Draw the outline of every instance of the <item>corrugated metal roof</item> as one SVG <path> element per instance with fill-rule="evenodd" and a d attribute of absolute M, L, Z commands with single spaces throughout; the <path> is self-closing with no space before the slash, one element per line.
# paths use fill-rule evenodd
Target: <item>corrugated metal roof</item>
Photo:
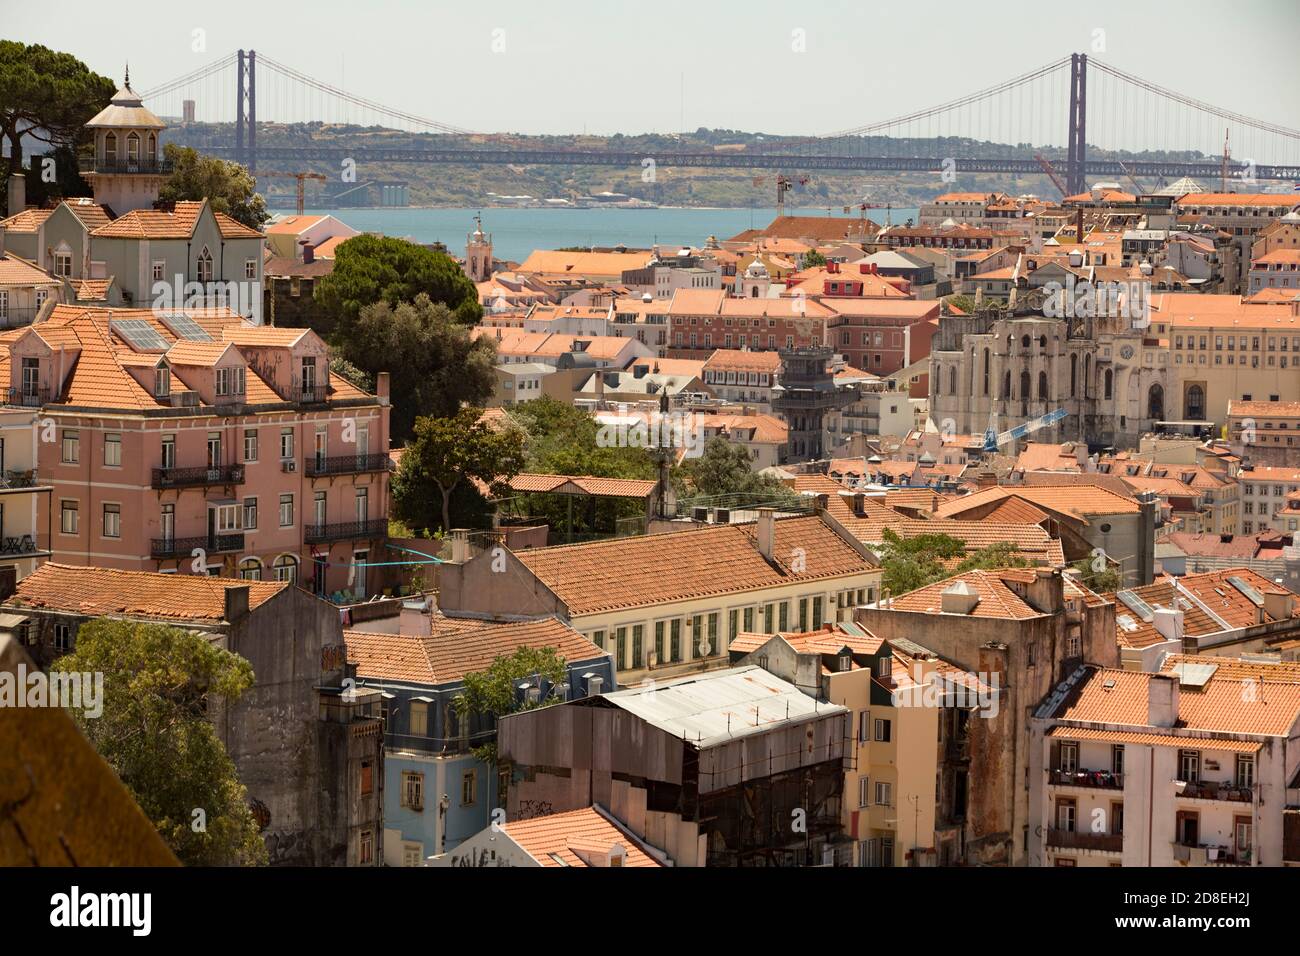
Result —
<path fill-rule="evenodd" d="M 768 732 L 780 725 L 848 711 L 845 707 L 818 701 L 758 666 L 746 666 L 677 679 L 660 684 L 649 681 L 639 686 L 605 695 L 605 700 L 630 712 L 663 731 L 683 739 L 702 749 L 748 735 Z"/>

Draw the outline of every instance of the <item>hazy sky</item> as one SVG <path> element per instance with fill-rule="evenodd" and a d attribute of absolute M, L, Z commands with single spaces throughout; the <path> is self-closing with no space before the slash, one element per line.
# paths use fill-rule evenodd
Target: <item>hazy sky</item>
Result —
<path fill-rule="evenodd" d="M 440 0 L 304 0 L 297 2 L 222 0 L 201 5 L 153 0 L 39 3 L 0 0 L 0 35 L 72 52 L 98 71 L 118 79 L 128 59 L 135 89 L 147 90 L 241 48 L 253 48 L 303 72 L 390 106 L 472 130 L 535 132 L 672 132 L 704 126 L 799 134 L 825 133 L 927 107 L 1004 80 L 1078 50 L 1201 101 L 1300 129 L 1300 4 L 1295 0 L 1183 0 L 1173 3 L 1094 0 L 1088 4 L 837 0 L 636 3 L 619 0 L 501 0 L 471 3 Z M 221 115 L 233 114 L 233 80 L 206 98 L 228 98 Z M 205 51 L 194 52 L 194 30 L 204 30 Z M 1105 53 L 1094 52 L 1099 30 L 1104 32 Z M 262 101 L 263 116 L 275 105 Z"/>

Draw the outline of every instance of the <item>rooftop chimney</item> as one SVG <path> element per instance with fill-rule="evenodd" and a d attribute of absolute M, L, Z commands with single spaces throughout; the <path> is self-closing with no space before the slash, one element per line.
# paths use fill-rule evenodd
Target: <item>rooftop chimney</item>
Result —
<path fill-rule="evenodd" d="M 1147 722 L 1150 726 L 1168 728 L 1175 726 L 1178 718 L 1179 692 L 1179 679 L 1177 674 L 1158 673 L 1150 675 L 1148 683 L 1148 711 Z"/>
<path fill-rule="evenodd" d="M 224 617 L 227 623 L 234 624 L 242 622 L 250 613 L 250 585 L 245 584 L 227 586 L 224 595 Z"/>
<path fill-rule="evenodd" d="M 1153 626 L 1162 637 L 1169 641 L 1177 641 L 1181 650 L 1184 633 L 1184 612 L 1180 609 L 1158 607 L 1153 610 Z"/>
<path fill-rule="evenodd" d="M 8 215 L 13 216 L 24 211 L 26 207 L 25 182 L 25 175 L 20 172 L 10 173 L 8 181 Z"/>
<path fill-rule="evenodd" d="M 388 404 L 390 393 L 390 373 L 386 371 L 378 373 L 376 377 L 376 395 L 380 400 L 380 404 L 384 405 Z"/>
<path fill-rule="evenodd" d="M 462 564 L 469 560 L 469 531 L 465 529 L 452 529 L 452 550 L 451 563 Z"/>
<path fill-rule="evenodd" d="M 304 264 L 311 264 L 314 260 L 314 245 L 308 240 L 301 240 L 302 250 L 302 257 Z"/>
<path fill-rule="evenodd" d="M 758 512 L 757 527 L 757 544 L 760 552 L 767 560 L 772 560 L 774 552 L 775 524 L 775 508 L 759 508 Z"/>

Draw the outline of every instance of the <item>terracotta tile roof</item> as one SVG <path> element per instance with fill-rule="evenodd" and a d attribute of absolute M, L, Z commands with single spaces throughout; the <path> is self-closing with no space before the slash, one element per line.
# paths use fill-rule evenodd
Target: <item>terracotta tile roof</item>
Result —
<path fill-rule="evenodd" d="M 241 323 L 237 325 L 233 324 L 226 326 L 222 329 L 222 338 L 237 345 L 257 347 L 291 347 L 297 344 L 301 338 L 310 331 L 305 328 L 297 328 L 273 326 L 249 326 Z"/>
<path fill-rule="evenodd" d="M 653 492 L 657 484 L 655 480 L 644 480 L 524 473 L 520 473 L 508 482 L 512 490 L 523 493 L 553 493 L 558 491 L 567 494 L 643 499 Z"/>
<path fill-rule="evenodd" d="M 266 235 L 298 235 L 327 218 L 325 216 L 313 215 L 294 215 L 281 218 L 266 227 Z"/>
<path fill-rule="evenodd" d="M 112 221 L 115 217 L 111 209 L 104 205 L 95 203 L 92 199 L 84 197 L 64 200 L 62 204 L 83 224 L 88 231 L 92 231 Z"/>
<path fill-rule="evenodd" d="M 778 373 L 781 366 L 781 360 L 778 351 L 750 351 L 731 349 L 717 349 L 702 364 L 704 369 L 711 371 L 747 371 Z"/>
<path fill-rule="evenodd" d="M 1300 682 L 1293 679 L 1268 679 L 1252 694 L 1243 693 L 1242 679 L 1218 675 L 1217 671 L 1201 688 L 1181 686 L 1178 695 L 1178 727 L 1182 729 L 1246 735 L 1287 736 L 1292 733 L 1300 716 Z M 1146 728 L 1152 726 L 1148 720 L 1149 684 L 1155 675 L 1147 672 L 1086 666 L 1084 675 L 1055 707 L 1045 707 L 1041 714 L 1054 719 Z M 1196 663 L 1218 665 L 1222 658 L 1196 657 Z"/>
<path fill-rule="evenodd" d="M 29 261 L 11 253 L 0 254 L 0 286 L 19 286 L 58 285 L 60 280 L 41 269 Z"/>
<path fill-rule="evenodd" d="M 788 440 L 788 425 L 781 417 L 769 414 L 732 415 L 716 413 L 697 413 L 696 420 L 701 430 L 707 435 L 715 432 L 724 433 L 734 441 L 785 444 Z"/>
<path fill-rule="evenodd" d="M 629 867 L 658 867 L 666 865 L 647 851 L 643 843 L 619 827 L 593 806 L 576 810 L 505 823 L 501 826 L 506 835 L 544 867 L 588 867 L 587 859 L 603 857 L 614 844 L 622 846 L 625 852 L 623 865 Z"/>
<path fill-rule="evenodd" d="M 255 609 L 290 586 L 284 582 L 255 582 L 187 574 L 168 574 L 46 563 L 19 582 L 15 593 L 5 604 L 14 607 L 24 607 L 96 616 L 109 615 L 185 621 L 224 621 L 226 589 L 245 585 L 249 586 L 249 608 Z"/>
<path fill-rule="evenodd" d="M 1095 485 L 1080 484 L 1055 486 L 1023 486 L 989 488 L 945 503 L 935 512 L 941 517 L 956 517 L 988 505 L 998 503 L 1010 498 L 1018 498 L 1042 509 L 1064 515 L 1086 523 L 1090 517 L 1139 513 L 1139 502 Z"/>
<path fill-rule="evenodd" d="M 106 278 L 83 278 L 70 281 L 73 293 L 78 302 L 101 302 L 107 299 L 109 292 L 116 278 L 111 276 Z"/>
<path fill-rule="evenodd" d="M 1266 578 L 1244 567 L 1239 567 L 1174 578 L 1166 577 L 1151 584 L 1127 590 L 1152 608 L 1161 607 L 1182 610 L 1184 615 L 1184 633 L 1188 638 L 1223 633 L 1225 629 L 1214 617 L 1220 618 L 1231 630 L 1275 622 L 1274 618 L 1230 582 L 1228 578 L 1237 578 L 1261 595 L 1288 592 Z M 1117 640 L 1121 646 L 1140 648 L 1165 641 L 1151 621 L 1144 621 L 1139 614 L 1117 599 Z M 1300 597 L 1292 600 L 1292 620 L 1300 620 Z M 1185 592 L 1190 592 L 1197 600 L 1190 600 Z"/>
<path fill-rule="evenodd" d="M 208 200 L 198 201 L 178 201 L 171 210 L 145 209 L 133 210 L 94 229 L 91 234 L 97 238 L 154 239 L 187 239 L 193 236 L 195 227 Z M 262 233 L 247 227 L 225 214 L 214 211 L 214 218 L 223 239 L 262 238 Z"/>
<path fill-rule="evenodd" d="M 879 230 L 879 226 L 868 219 L 848 217 L 806 216 L 795 216 L 776 217 L 764 229 L 753 231 L 755 235 L 748 237 L 807 239 L 828 242 L 844 239 L 856 239 L 870 238 Z"/>
<path fill-rule="evenodd" d="M 1049 738 L 1071 740 L 1096 740 L 1122 744 L 1165 746 L 1184 748 L 1195 745 L 1196 738 L 1178 735 L 1106 730 L 1094 728 L 1057 725 L 1047 734 Z M 1256 753 L 1264 744 L 1259 741 L 1246 741 L 1226 739 L 1215 741 L 1210 749 L 1227 752 Z"/>
<path fill-rule="evenodd" d="M 230 349 L 236 347 L 230 342 L 204 342 L 180 340 L 172 344 L 165 354 L 168 361 L 176 365 L 199 366 L 205 367 L 215 365 Z"/>
<path fill-rule="evenodd" d="M 1038 525 L 1049 517 L 1047 513 L 1029 502 L 1017 497 L 1008 497 L 994 507 L 979 520 L 983 521 L 1006 522 Z"/>
<path fill-rule="evenodd" d="M 740 632 L 727 647 L 730 652 L 749 653 L 755 651 L 776 636 L 782 637 L 796 652 L 808 654 L 834 655 L 847 645 L 856 654 L 871 655 L 878 652 L 883 642 L 881 638 L 870 634 L 864 635 L 847 632 L 837 625 L 828 624 L 821 629 L 805 632 L 779 632 L 772 634 L 753 632 Z"/>
<path fill-rule="evenodd" d="M 50 209 L 40 209 L 28 208 L 0 221 L 0 227 L 10 234 L 34 234 L 45 221 L 54 211 Z"/>
<path fill-rule="evenodd" d="M 981 599 L 970 613 L 970 617 L 1022 620 L 1043 616 L 1019 596 L 1006 582 L 1006 569 L 1002 571 L 970 571 L 892 598 L 890 610 L 936 614 L 941 613 L 941 593 L 956 582 L 961 581 L 972 587 Z"/>
<path fill-rule="evenodd" d="M 818 516 L 777 518 L 775 522 L 774 558 L 769 563 L 757 549 L 755 524 L 714 525 L 704 528 L 528 550 L 515 555 L 577 615 L 671 603 L 708 596 L 752 591 L 802 581 L 824 580 L 871 571 L 874 566 Z M 806 570 L 797 573 L 790 568 L 794 549 L 803 549 Z"/>
<path fill-rule="evenodd" d="M 651 258 L 651 252 L 603 253 L 555 251 L 551 250 L 534 250 L 516 271 L 520 273 L 534 273 L 621 278 L 623 271 L 644 268 Z"/>
<path fill-rule="evenodd" d="M 1244 416 L 1260 418 L 1300 417 L 1300 402 L 1273 402 L 1229 400 L 1228 407 L 1228 416 Z"/>
<path fill-rule="evenodd" d="M 1271 206 L 1300 207 L 1300 198 L 1293 194 L 1253 193 L 1191 193 L 1178 198 L 1174 204 L 1178 206 Z"/>
<path fill-rule="evenodd" d="M 345 631 L 349 663 L 357 664 L 358 677 L 375 680 L 400 681 L 431 685 L 460 682 L 465 674 L 485 670 L 498 656 L 507 655 L 522 647 L 537 648 L 552 647 L 568 662 L 589 661 L 605 656 L 605 652 L 556 617 L 532 621 L 499 622 L 436 616 L 432 623 L 432 633 L 428 635 L 410 635 L 375 633 L 352 629 Z"/>

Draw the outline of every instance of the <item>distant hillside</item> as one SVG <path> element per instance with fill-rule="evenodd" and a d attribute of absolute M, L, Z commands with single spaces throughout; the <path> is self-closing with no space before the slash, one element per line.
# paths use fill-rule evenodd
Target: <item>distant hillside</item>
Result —
<path fill-rule="evenodd" d="M 658 168 L 655 183 L 642 182 L 642 168 L 574 166 L 422 166 L 414 164 L 365 164 L 357 170 L 358 181 L 405 182 L 412 205 L 445 206 L 489 205 L 487 194 L 532 196 L 538 199 L 575 197 L 608 190 L 668 205 L 747 208 L 774 205 L 774 187 L 770 170 Z M 1055 188 L 1045 175 L 961 174 L 959 165 L 956 182 L 943 183 L 938 174 L 804 172 L 793 155 L 787 175 L 809 175 L 810 181 L 786 197 L 791 206 L 847 205 L 863 201 L 905 207 L 917 206 L 944 191 L 999 191 L 1059 198 Z M 259 126 L 258 141 L 261 147 L 317 145 L 340 148 L 470 145 L 470 139 L 409 133 L 397 130 L 312 124 Z M 538 148 L 568 146 L 630 150 L 652 157 L 658 152 L 781 143 L 783 138 L 728 130 L 699 130 L 684 137 L 649 134 L 633 136 L 517 136 L 519 146 Z M 1032 158 L 1036 150 L 1026 143 L 1016 147 L 962 139 L 890 140 L 874 137 L 864 141 L 827 143 L 828 152 L 849 149 L 877 155 L 1012 156 Z M 202 149 L 208 145 L 233 143 L 232 124 L 192 124 L 169 128 L 163 139 Z M 313 196 L 333 196 L 343 189 L 339 170 L 328 163 L 299 164 L 331 177 L 327 184 L 308 183 Z M 293 181 L 265 182 L 274 205 L 292 203 Z M 1203 160 L 1198 152 L 1136 154 L 1130 158 Z M 1061 150 L 1043 149 L 1044 154 L 1063 165 Z M 260 160 L 262 168 L 286 169 Z"/>

